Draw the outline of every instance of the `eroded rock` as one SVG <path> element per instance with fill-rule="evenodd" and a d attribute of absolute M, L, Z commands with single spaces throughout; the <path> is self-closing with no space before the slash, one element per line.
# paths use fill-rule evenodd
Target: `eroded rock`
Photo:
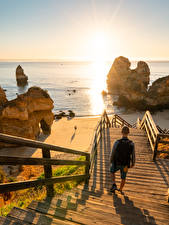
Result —
<path fill-rule="evenodd" d="M 145 62 L 141 61 L 138 62 L 137 65 L 136 69 L 130 69 L 131 64 L 129 60 L 126 58 L 122 56 L 120 56 L 114 60 L 114 62 L 108 74 L 107 79 L 107 83 L 108 91 L 110 94 L 119 95 L 123 95 L 127 98 L 129 98 L 133 100 L 137 100 L 142 99 L 147 92 L 150 77 L 149 79 L 150 71 L 148 66 Z"/>
<path fill-rule="evenodd" d="M 18 66 L 16 69 L 16 77 L 17 85 L 19 86 L 23 86 L 27 85 L 28 81 L 28 76 L 24 74 L 24 72 L 23 68 L 19 65 Z"/>
<path fill-rule="evenodd" d="M 0 106 L 2 106 L 8 101 L 6 97 L 5 91 L 0 87 Z"/>
<path fill-rule="evenodd" d="M 169 109 L 169 74 L 168 76 L 161 78 L 160 78 L 153 82 L 148 91 L 148 95 L 146 99 L 147 103 L 148 104 L 152 107 L 150 108 L 165 109 Z"/>
<path fill-rule="evenodd" d="M 8 100 L 0 111 L 0 132 L 3 133 L 18 136 L 27 138 L 34 139 L 39 135 L 41 129 L 46 134 L 50 134 L 51 126 L 53 122 L 54 116 L 52 112 L 53 107 L 53 101 L 50 97 L 48 93 L 42 89 L 38 87 L 31 87 L 25 94 L 19 95 L 16 99 L 9 101 Z"/>
<path fill-rule="evenodd" d="M 118 106 L 122 106 L 129 109 L 147 110 L 148 109 L 154 111 L 156 110 L 167 109 L 169 108 L 169 76 L 157 79 L 148 89 L 150 78 L 150 70 L 146 62 L 140 61 L 137 63 L 137 67 L 134 69 L 130 69 L 131 62 L 127 58 L 120 56 L 114 60 L 113 64 L 108 74 L 107 79 L 107 85 L 109 94 L 118 95 L 118 100 L 114 104 Z"/>

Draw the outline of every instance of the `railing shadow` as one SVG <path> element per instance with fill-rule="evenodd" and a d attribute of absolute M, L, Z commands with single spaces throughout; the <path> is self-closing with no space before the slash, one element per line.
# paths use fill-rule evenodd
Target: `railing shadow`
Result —
<path fill-rule="evenodd" d="M 92 174 L 92 183 L 87 184 L 87 183 L 82 186 L 82 189 L 74 189 L 72 194 L 72 192 L 66 194 L 64 200 L 62 195 L 61 196 L 57 196 L 58 198 L 55 203 L 55 209 L 53 213 L 53 216 L 55 216 L 63 220 L 66 219 L 67 214 L 69 209 L 70 210 L 77 211 L 78 205 L 85 205 L 87 200 L 91 197 L 100 197 L 104 192 L 103 172 L 104 168 L 102 163 L 104 156 L 105 152 L 104 149 L 106 146 L 106 134 L 105 130 L 103 131 L 102 132 L 102 137 L 99 142 L 97 148 L 99 150 L 95 157 Z M 36 208 L 34 209 L 38 212 L 43 211 L 44 214 L 48 214 L 49 211 L 51 206 L 52 201 L 53 197 L 47 197 L 44 201 L 45 205 L 44 209 L 43 206 L 41 202 L 38 203 Z M 65 201 L 66 205 L 64 209 L 61 205 L 63 201 Z M 40 217 L 37 224 L 38 224 L 42 221 L 43 217 Z M 98 189 L 97 183 L 98 179 L 100 184 L 99 188 Z M 49 225 L 52 224 L 52 220 L 47 222 Z M 100 170 L 100 174 L 98 178 L 98 168 Z M 71 202 L 72 199 L 74 199 L 74 203 Z M 100 163 L 98 165 L 98 161 L 99 159 Z"/>
<path fill-rule="evenodd" d="M 169 188 L 169 160 L 167 159 L 159 159 L 161 158 L 158 159 L 154 162 L 162 177 L 167 187 L 165 188 Z"/>
<path fill-rule="evenodd" d="M 110 178 L 107 169 L 109 166 L 109 157 L 111 149 L 111 145 L 110 132 L 109 128 L 102 130 L 102 137 L 98 145 L 98 153 L 96 156 L 93 169 L 91 183 L 83 185 L 82 189 L 78 188 L 66 195 L 64 201 L 62 197 L 58 198 L 55 204 L 55 209 L 53 215 L 64 220 L 67 216 L 68 210 L 74 211 L 78 211 L 78 205 L 85 205 L 87 200 L 91 197 L 101 197 L 104 193 L 104 189 L 106 186 L 106 190 L 109 190 L 109 184 Z M 134 206 L 134 203 L 128 196 L 124 195 L 119 196 L 115 194 L 112 195 L 112 203 L 116 214 L 120 216 L 121 223 L 125 225 L 138 224 L 136 225 L 149 224 L 156 224 L 154 217 L 150 215 L 149 211 L 146 209 Z M 43 210 L 43 213 L 48 213 L 51 206 L 52 198 L 47 197 L 45 207 Z M 63 201 L 67 202 L 64 209 L 61 205 Z M 38 223 L 39 225 L 41 220 L 42 222 L 43 217 L 40 217 Z M 37 208 L 39 207 L 42 210 L 41 202 Z M 74 203 L 71 202 L 71 199 L 75 199 Z M 48 221 L 48 224 L 52 224 L 52 221 Z M 104 188 L 104 184 L 106 185 Z M 135 222 L 134 220 L 135 217 Z"/>

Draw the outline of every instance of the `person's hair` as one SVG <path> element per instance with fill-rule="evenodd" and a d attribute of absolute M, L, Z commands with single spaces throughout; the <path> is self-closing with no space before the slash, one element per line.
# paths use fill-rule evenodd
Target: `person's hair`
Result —
<path fill-rule="evenodd" d="M 129 132 L 130 132 L 128 127 L 126 126 L 125 125 L 122 129 L 122 134 L 129 134 Z"/>

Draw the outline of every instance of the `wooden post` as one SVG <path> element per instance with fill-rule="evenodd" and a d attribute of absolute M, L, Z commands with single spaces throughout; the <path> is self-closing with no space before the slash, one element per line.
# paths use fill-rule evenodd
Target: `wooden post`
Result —
<path fill-rule="evenodd" d="M 100 129 L 99 130 L 100 134 L 100 138 L 102 138 L 102 120 L 101 118 L 100 125 Z"/>
<path fill-rule="evenodd" d="M 112 123 L 112 127 L 114 127 L 114 118 L 113 116 Z"/>
<path fill-rule="evenodd" d="M 86 179 L 85 183 L 88 184 L 88 181 L 90 177 L 89 170 L 90 172 L 90 154 L 86 155 L 86 160 L 88 163 L 85 168 L 85 171 Z"/>
<path fill-rule="evenodd" d="M 52 178 L 52 166 L 50 165 L 44 165 L 44 172 L 45 178 Z M 48 185 L 46 186 L 47 192 L 47 196 L 53 196 L 54 194 L 54 188 L 53 184 Z M 43 158 L 51 158 L 50 154 L 50 150 L 48 149 L 42 149 L 42 152 Z"/>
<path fill-rule="evenodd" d="M 153 156 L 153 160 L 156 160 L 156 158 L 158 147 L 159 137 L 158 134 L 155 142 L 155 143 Z"/>

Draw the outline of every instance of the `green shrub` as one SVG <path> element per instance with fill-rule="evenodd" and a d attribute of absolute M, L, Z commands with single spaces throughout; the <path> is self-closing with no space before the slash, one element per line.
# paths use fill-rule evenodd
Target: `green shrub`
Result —
<path fill-rule="evenodd" d="M 37 186 L 39 187 L 18 191 L 14 194 L 16 195 L 14 201 L 7 205 L 6 205 L 0 209 L 0 216 L 7 216 L 7 215 L 11 210 L 14 207 L 26 208 L 31 202 L 33 200 L 41 201 L 42 200 L 46 197 L 46 190 L 44 186 Z M 69 165 L 71 166 L 61 166 L 53 170 L 53 177 L 64 176 L 82 174 L 84 174 L 85 170 L 85 166 L 73 166 Z M 69 181 L 62 183 L 58 183 L 54 185 L 54 189 L 56 194 L 61 194 L 66 190 L 70 190 L 74 187 L 78 185 L 80 182 L 80 180 L 76 181 L 77 180 L 73 181 Z M 15 181 L 14 177 L 9 177 L 7 181 L 11 182 Z M 44 179 L 44 173 L 43 173 L 37 178 L 40 179 Z M 77 159 L 78 160 L 82 161 L 86 158 L 82 156 Z M 3 173 L 0 172 L 0 179 L 2 176 L 2 180 L 4 179 L 3 177 Z"/>

